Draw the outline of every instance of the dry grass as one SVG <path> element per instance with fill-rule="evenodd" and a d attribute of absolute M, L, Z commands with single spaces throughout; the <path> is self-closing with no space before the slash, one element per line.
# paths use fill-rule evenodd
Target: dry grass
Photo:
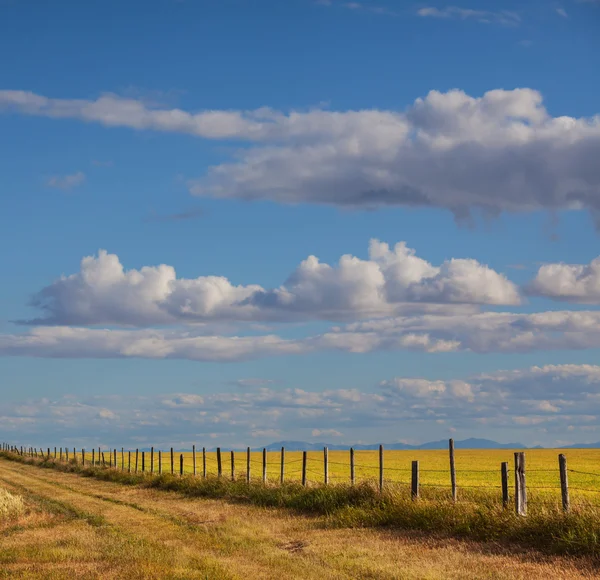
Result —
<path fill-rule="evenodd" d="M 33 498 L 62 514 L 54 523 L 19 529 L 2 539 L 0 546 L 0 578 L 154 578 L 351 579 L 525 578 L 529 580 L 553 578 L 598 578 L 598 569 L 593 559 L 546 556 L 534 551 L 514 548 L 498 543 L 476 543 L 441 538 L 436 535 L 372 529 L 330 529 L 327 516 L 310 517 L 293 514 L 286 510 L 228 503 L 218 500 L 192 498 L 147 487 L 119 485 L 113 482 L 2 460 L 0 475 L 3 484 L 27 498 Z"/>
<path fill-rule="evenodd" d="M 5 489 L 0 487 L 0 522 L 4 522 L 15 519 L 21 516 L 25 513 L 25 504 L 22 497 L 18 495 L 12 494 Z"/>

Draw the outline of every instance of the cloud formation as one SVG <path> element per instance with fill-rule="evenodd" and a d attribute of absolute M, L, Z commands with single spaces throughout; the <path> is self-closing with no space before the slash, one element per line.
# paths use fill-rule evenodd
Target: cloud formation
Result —
<path fill-rule="evenodd" d="M 516 431 L 529 433 L 528 439 L 546 432 L 551 440 L 579 430 L 586 440 L 596 428 L 600 405 L 600 367 L 591 365 L 550 365 L 542 367 L 503 371 L 444 381 L 410 377 L 397 377 L 384 381 L 374 390 L 336 388 L 318 392 L 295 388 L 277 388 L 255 385 L 242 390 L 201 393 L 170 393 L 146 396 L 109 395 L 88 397 L 69 396 L 12 402 L 3 405 L 1 420 L 5 431 L 15 437 L 21 434 L 31 438 L 31 445 L 39 445 L 39 437 L 48 442 L 90 446 L 101 444 L 147 446 L 235 445 L 239 447 L 269 443 L 285 434 L 293 438 L 323 441 L 334 439 L 356 444 L 358 437 L 366 437 L 369 443 L 381 442 L 382 433 L 393 433 L 391 441 L 409 435 L 418 424 L 428 424 L 431 437 L 444 437 L 450 430 L 475 433 L 481 430 L 503 432 L 506 440 L 514 438 Z"/>
<path fill-rule="evenodd" d="M 316 352 L 337 351 L 360 354 L 378 351 L 412 350 L 433 353 L 456 352 L 462 351 L 478 353 L 515 353 L 545 350 L 582 350 L 600 348 L 600 311 L 552 311 L 531 314 L 497 313 L 430 315 L 381 319 L 335 327 L 324 333 L 300 338 L 288 339 L 273 334 L 240 336 L 202 334 L 198 331 L 118 330 L 79 328 L 60 326 L 36 327 L 25 333 L 0 334 L 0 356 L 19 356 L 57 358 L 125 358 L 180 359 L 208 362 L 233 362 L 274 356 L 299 355 Z"/>
<path fill-rule="evenodd" d="M 211 167 L 205 175 L 188 183 L 193 195 L 252 200 L 271 200 L 283 203 L 310 203 L 362 208 L 389 206 L 438 207 L 449 209 L 463 219 L 474 208 L 493 215 L 503 211 L 519 212 L 543 209 L 586 209 L 597 215 L 600 204 L 600 118 L 552 117 L 545 108 L 540 92 L 526 88 L 492 90 L 477 98 L 458 90 L 432 91 L 403 111 L 368 110 L 350 111 L 309 110 L 285 113 L 268 108 L 245 111 L 201 111 L 193 114 L 179 109 L 152 108 L 140 101 L 106 94 L 96 100 L 54 99 L 23 91 L 0 91 L 0 110 L 54 118 L 72 118 L 106 125 L 191 134 L 202 138 L 251 141 L 255 144 L 238 151 L 236 160 Z"/>
<path fill-rule="evenodd" d="M 86 178 L 84 173 L 80 171 L 75 173 L 62 176 L 58 175 L 49 177 L 46 181 L 46 185 L 49 187 L 60 189 L 68 191 L 81 185 L 84 183 Z"/>
<path fill-rule="evenodd" d="M 474 20 L 478 22 L 487 24 L 494 23 L 506 26 L 518 26 L 521 22 L 520 16 L 514 12 L 505 10 L 499 11 L 488 11 L 462 8 L 453 6 L 440 9 L 435 7 L 424 7 L 418 10 L 417 14 L 422 17 L 428 17 L 444 19 Z"/>
<path fill-rule="evenodd" d="M 542 296 L 564 301 L 586 304 L 600 304 L 600 257 L 593 259 L 588 265 L 557 263 L 546 264 L 540 267 L 535 277 L 526 287 L 526 291 L 532 295 Z"/>
<path fill-rule="evenodd" d="M 31 303 L 45 312 L 45 317 L 28 322 L 36 324 L 77 325 L 110 324 L 144 326 L 182 322 L 270 321 L 353 320 L 416 310 L 435 310 L 437 305 L 519 304 L 520 299 L 516 286 L 504 276 L 472 259 L 452 259 L 437 267 L 418 257 L 403 241 L 392 248 L 377 240 L 372 240 L 369 247 L 369 260 L 364 260 L 348 255 L 342 256 L 335 267 L 324 263 L 311 255 L 299 265 L 280 288 L 267 290 L 258 285 L 234 286 L 227 278 L 218 276 L 203 276 L 193 279 L 177 278 L 174 267 L 165 265 L 125 271 L 117 256 L 101 250 L 97 257 L 89 256 L 82 259 L 80 272 L 57 280 L 39 292 Z"/>

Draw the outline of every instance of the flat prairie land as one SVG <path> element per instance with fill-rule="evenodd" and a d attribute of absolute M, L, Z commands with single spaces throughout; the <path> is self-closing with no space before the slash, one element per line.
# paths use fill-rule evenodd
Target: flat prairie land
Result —
<path fill-rule="evenodd" d="M 558 453 L 567 455 L 572 501 L 580 499 L 600 505 L 600 449 L 530 449 L 525 450 L 528 492 L 531 500 L 554 498 L 560 502 L 560 481 L 558 463 Z M 449 454 L 447 450 L 420 450 L 416 451 L 386 450 L 384 454 L 384 483 L 409 491 L 411 476 L 411 462 L 419 459 L 421 494 L 432 492 L 438 495 L 445 490 L 450 493 Z M 466 450 L 456 449 L 455 456 L 458 488 L 464 491 L 484 491 L 501 496 L 500 465 L 507 461 L 509 469 L 509 484 L 513 485 L 514 450 Z M 355 451 L 355 481 L 377 480 L 379 476 L 379 451 Z M 348 451 L 328 451 L 330 483 L 350 482 L 350 459 Z M 322 483 L 324 478 L 324 465 L 323 452 L 312 451 L 307 454 L 307 479 L 309 483 Z M 284 466 L 285 480 L 300 482 L 302 469 L 302 452 L 286 452 Z M 281 470 L 281 452 L 267 452 L 267 479 L 272 482 L 280 481 Z M 180 455 L 184 456 L 184 473 L 191 474 L 194 470 L 192 453 L 175 451 L 173 467 L 176 474 L 180 469 Z M 237 478 L 246 478 L 247 461 L 246 452 L 234 452 L 235 474 Z M 256 480 L 262 479 L 262 452 L 251 452 L 251 479 Z M 208 475 L 217 475 L 217 456 L 215 452 L 206 452 L 206 470 Z M 222 449 L 222 472 L 224 477 L 231 476 L 231 451 Z M 161 451 L 162 472 L 166 473 L 171 471 L 170 449 Z M 122 458 L 118 449 L 116 466 L 128 469 L 130 456 L 127 450 Z M 196 473 L 203 474 L 203 458 L 201 447 L 196 454 Z M 151 454 L 147 450 L 144 455 L 144 470 L 151 471 Z M 154 451 L 154 473 L 159 471 L 158 450 Z M 135 450 L 131 454 L 131 470 L 135 471 Z M 142 469 L 141 451 L 138 455 L 138 472 Z M 105 459 L 108 463 L 109 451 L 104 450 Z M 89 450 L 86 454 L 88 463 L 92 457 Z"/>
<path fill-rule="evenodd" d="M 600 577 L 598 562 L 591 558 L 557 557 L 497 542 L 474 542 L 438 537 L 432 534 L 382 529 L 330 527 L 325 516 L 306 516 L 283 509 L 260 507 L 218 500 L 188 497 L 179 493 L 132 485 L 126 485 L 0 458 L 0 487 L 23 500 L 25 509 L 0 522 L 0 578 L 99 578 L 306 579 L 417 579 L 559 578 L 563 579 Z"/>

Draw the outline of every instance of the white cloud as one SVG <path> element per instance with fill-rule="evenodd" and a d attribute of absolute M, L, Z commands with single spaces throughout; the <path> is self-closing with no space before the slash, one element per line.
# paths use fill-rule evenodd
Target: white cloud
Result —
<path fill-rule="evenodd" d="M 199 445 L 210 439 L 222 446 L 235 443 L 240 447 L 247 446 L 251 437 L 269 440 L 285 437 L 330 439 L 351 436 L 356 444 L 359 433 L 367 436 L 370 442 L 381 442 L 381 432 L 394 432 L 396 439 L 406 433 L 414 434 L 416 425 L 425 425 L 430 432 L 440 426 L 472 433 L 483 425 L 488 429 L 505 429 L 505 440 L 513 440 L 515 424 L 526 428 L 541 426 L 556 434 L 596 428 L 600 407 L 600 367 L 591 365 L 549 365 L 541 367 L 497 372 L 444 381 L 422 378 L 398 377 L 382 382 L 374 393 L 353 389 L 332 389 L 320 392 L 291 388 L 284 389 L 259 387 L 245 392 L 177 393 L 154 395 L 70 396 L 4 403 L 1 420 L 6 431 L 21 439 L 32 438 L 31 445 L 39 444 L 39 437 L 54 444 L 67 439 L 80 446 L 91 446 L 90 437 L 120 445 L 133 441 L 161 447 Z"/>
<path fill-rule="evenodd" d="M 445 19 L 473 20 L 483 23 L 494 23 L 509 26 L 518 26 L 521 21 L 520 16 L 514 12 L 504 10 L 495 12 L 495 11 L 476 10 L 452 6 L 441 9 L 434 7 L 425 7 L 418 10 L 417 14 L 422 17 L 429 17 Z"/>
<path fill-rule="evenodd" d="M 404 206 L 440 207 L 452 210 L 458 217 L 465 217 L 472 208 L 490 213 L 544 209 L 584 208 L 596 213 L 600 206 L 600 167 L 596 161 L 600 155 L 600 118 L 553 117 L 544 109 L 541 93 L 528 88 L 510 90 L 492 90 L 477 98 L 458 90 L 432 91 L 402 112 L 377 110 L 341 111 L 312 110 L 285 113 L 266 108 L 249 111 L 202 111 L 194 114 L 177 109 L 154 109 L 139 101 L 106 95 L 96 100 L 54 99 L 22 91 L 0 91 L 0 109 L 38 116 L 78 119 L 113 126 L 194 134 L 202 138 L 246 140 L 262 143 L 239 150 L 236 161 L 214 166 L 202 177 L 189 183 L 193 194 L 220 198 L 267 199 L 285 203 L 312 203 L 359 207 Z"/>
<path fill-rule="evenodd" d="M 540 267 L 535 277 L 526 288 L 528 294 L 543 296 L 559 300 L 590 304 L 600 304 L 600 256 L 586 265 L 576 264 L 554 263 L 544 265 Z"/>
<path fill-rule="evenodd" d="M 75 173 L 62 176 L 57 175 L 49 177 L 46 181 L 46 185 L 49 187 L 60 189 L 67 191 L 77 187 L 81 185 L 85 182 L 85 174 L 80 171 Z"/>
<path fill-rule="evenodd" d="M 564 18 L 568 18 L 568 15 L 566 11 L 562 8 L 556 8 L 556 13 L 560 16 Z"/>
<path fill-rule="evenodd" d="M 37 327 L 26 333 L 14 334 L 0 334 L 0 356 L 20 356 L 62 358 L 139 358 L 231 362 L 274 356 L 295 355 L 333 350 L 358 354 L 379 351 L 415 350 L 433 353 L 459 351 L 468 351 L 476 353 L 507 352 L 527 352 L 541 350 L 580 350 L 600 348 L 600 311 L 551 311 L 531 314 L 497 313 L 431 315 L 381 319 L 335 327 L 322 334 L 293 339 L 286 339 L 276 335 L 233 336 L 203 335 L 195 331 L 113 330 L 65 327 L 61 326 Z"/>
<path fill-rule="evenodd" d="M 415 310 L 436 311 L 435 305 L 517 304 L 520 300 L 516 287 L 502 275 L 472 259 L 451 259 L 437 268 L 418 256 L 402 242 L 392 249 L 386 244 L 372 239 L 367 261 L 348 255 L 342 256 L 337 267 L 322 263 L 313 255 L 304 260 L 278 289 L 266 290 L 259 285 L 235 286 L 226 278 L 218 276 L 204 276 L 194 279 L 177 279 L 174 267 L 163 265 L 125 271 L 117 256 L 101 250 L 97 257 L 89 256 L 83 259 L 79 273 L 61 278 L 39 292 L 31 303 L 43 310 L 47 316 L 31 322 L 64 325 L 91 324 L 148 325 L 181 322 L 298 320 L 302 321 L 319 319 L 352 320 Z"/>

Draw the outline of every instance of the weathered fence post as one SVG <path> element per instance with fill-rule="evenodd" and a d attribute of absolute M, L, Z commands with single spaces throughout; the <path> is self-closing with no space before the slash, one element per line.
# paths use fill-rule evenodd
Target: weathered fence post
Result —
<path fill-rule="evenodd" d="M 141 467 L 141 471 L 144 472 L 145 472 L 145 451 L 142 451 L 141 454 L 141 460 L 142 458 Z"/>
<path fill-rule="evenodd" d="M 57 456 L 57 447 L 54 447 L 54 457 L 56 460 Z"/>
<path fill-rule="evenodd" d="M 131 452 L 129 449 L 128 454 L 128 473 L 131 473 Z"/>
<path fill-rule="evenodd" d="M 504 508 L 508 507 L 509 501 L 509 497 L 508 474 L 509 473 L 508 466 L 508 462 L 501 462 L 501 478 L 502 496 L 503 504 Z"/>
<path fill-rule="evenodd" d="M 65 460 L 68 464 L 69 460 L 69 453 L 68 448 L 65 448 Z"/>
<path fill-rule="evenodd" d="M 203 478 L 206 479 L 207 477 L 207 467 L 206 454 L 206 450 L 204 446 L 202 451 L 203 459 Z"/>
<path fill-rule="evenodd" d="M 151 474 L 154 474 L 154 448 L 152 445 L 150 453 L 150 470 Z"/>
<path fill-rule="evenodd" d="M 517 515 L 526 516 L 527 511 L 526 473 L 525 468 L 525 452 L 515 452 L 515 507 Z"/>
<path fill-rule="evenodd" d="M 328 462 L 328 448 L 324 447 L 323 455 L 324 467 L 324 485 L 328 485 L 329 481 Z"/>
<path fill-rule="evenodd" d="M 455 503 L 457 500 L 456 472 L 455 467 L 455 454 L 454 441 L 451 437 L 449 440 L 449 449 L 450 471 L 451 485 L 452 499 Z"/>
<path fill-rule="evenodd" d="M 105 467 L 106 467 L 105 455 L 104 452 L 101 452 L 102 460 L 102 466 Z"/>
<path fill-rule="evenodd" d="M 196 447 L 194 444 L 192 449 L 193 469 L 193 476 L 195 477 L 197 473 L 196 462 Z"/>
<path fill-rule="evenodd" d="M 251 479 L 251 451 L 250 447 L 247 447 L 246 458 L 246 480 L 248 484 L 250 483 Z"/>
<path fill-rule="evenodd" d="M 139 472 L 138 471 L 138 465 L 139 449 L 136 449 L 135 454 L 135 473 Z"/>
<path fill-rule="evenodd" d="M 281 451 L 280 472 L 280 484 L 282 485 L 284 484 L 285 474 L 285 449 L 282 445 Z"/>
<path fill-rule="evenodd" d="M 412 461 L 412 468 L 411 489 L 411 496 L 413 500 L 419 498 L 419 462 L 419 460 Z"/>
<path fill-rule="evenodd" d="M 92 451 L 92 466 L 94 467 L 96 465 L 95 458 L 95 448 L 93 448 Z"/>
<path fill-rule="evenodd" d="M 559 460 L 560 480 L 561 488 L 562 504 L 564 512 L 568 512 L 570 508 L 570 500 L 569 495 L 567 461 L 565 454 L 559 454 L 558 458 Z"/>
<path fill-rule="evenodd" d="M 83 447 L 81 451 L 82 459 L 82 466 L 86 467 L 85 466 L 85 450 Z"/>
<path fill-rule="evenodd" d="M 174 451 L 172 446 L 170 449 L 170 461 L 171 473 L 173 476 L 174 472 Z"/>
<path fill-rule="evenodd" d="M 114 468 L 117 469 L 117 451 L 116 447 L 113 451 L 114 455 Z"/>
<path fill-rule="evenodd" d="M 76 464 L 77 461 L 76 449 L 74 446 L 73 451 L 73 457 Z M 37 455 L 37 449 L 36 451 L 36 457 Z"/>
<path fill-rule="evenodd" d="M 182 452 L 180 455 L 180 476 L 181 478 L 184 474 L 184 456 Z"/>
<path fill-rule="evenodd" d="M 221 451 L 220 447 L 217 447 L 216 451 L 217 457 L 217 473 L 219 480 L 222 476 L 222 462 Z"/>
<path fill-rule="evenodd" d="M 124 471 L 125 469 L 125 460 L 124 451 L 124 447 L 122 447 L 121 454 L 121 470 Z"/>
<path fill-rule="evenodd" d="M 63 459 L 63 449 L 64 448 L 60 447 L 60 459 L 61 463 Z M 21 455 L 23 454 L 22 449 L 21 447 Z"/>
<path fill-rule="evenodd" d="M 51 455 L 51 453 L 50 448 L 47 448 L 47 459 L 50 459 Z"/>
<path fill-rule="evenodd" d="M 158 471 L 159 475 L 162 475 L 162 452 L 160 449 L 158 452 Z"/>
<path fill-rule="evenodd" d="M 307 481 L 307 451 L 303 451 L 302 464 L 302 485 L 306 487 Z"/>
<path fill-rule="evenodd" d="M 384 458 L 383 445 L 379 445 L 379 490 L 381 494 L 383 492 L 384 482 Z"/>
<path fill-rule="evenodd" d="M 236 477 L 235 470 L 235 454 L 233 450 L 232 449 L 230 453 L 231 455 L 231 481 L 234 482 Z"/>
<path fill-rule="evenodd" d="M 264 485 L 267 481 L 267 452 L 266 448 L 263 448 L 262 463 L 262 479 Z"/>
<path fill-rule="evenodd" d="M 350 447 L 350 477 L 351 485 L 355 485 L 355 461 L 354 448 Z"/>

